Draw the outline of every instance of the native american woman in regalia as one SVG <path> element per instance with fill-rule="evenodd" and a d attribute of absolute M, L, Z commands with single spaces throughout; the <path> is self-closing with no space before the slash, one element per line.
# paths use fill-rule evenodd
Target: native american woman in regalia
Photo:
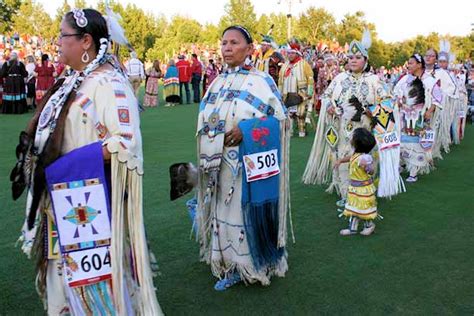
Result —
<path fill-rule="evenodd" d="M 329 52 L 324 55 L 324 64 L 319 70 L 317 78 L 315 85 L 315 89 L 318 95 L 322 95 L 332 81 L 339 73 L 339 66 L 335 56 Z"/>
<path fill-rule="evenodd" d="M 437 114 L 441 109 L 443 97 L 441 90 L 435 78 L 430 74 L 426 72 L 423 58 L 420 54 L 415 54 L 408 60 L 408 74 L 401 78 L 394 89 L 394 95 L 400 109 L 401 141 L 401 159 L 400 164 L 408 171 L 409 175 L 406 182 L 416 182 L 419 174 L 426 174 L 430 172 L 434 166 L 433 161 L 433 148 L 435 144 L 436 127 L 436 120 Z"/>
<path fill-rule="evenodd" d="M 459 101 L 459 94 L 456 81 L 450 75 L 448 71 L 439 67 L 437 63 L 441 59 L 449 60 L 449 44 L 443 42 L 441 45 L 443 51 L 439 54 L 435 49 L 428 49 L 424 58 L 426 69 L 425 71 L 435 79 L 443 94 L 443 99 L 439 109 L 436 114 L 434 127 L 435 131 L 435 141 L 432 153 L 434 158 L 442 158 L 441 150 L 448 154 L 449 153 L 451 141 L 451 124 L 453 120 L 455 109 L 457 108 Z"/>
<path fill-rule="evenodd" d="M 354 129 L 361 127 L 372 130 L 377 140 L 380 159 L 380 181 L 378 195 L 383 197 L 397 194 L 403 191 L 403 184 L 400 179 L 398 168 L 398 159 L 399 148 L 395 146 L 382 153 L 382 144 L 385 135 L 396 132 L 398 114 L 392 103 L 387 98 L 387 94 L 378 76 L 369 72 L 368 57 L 368 49 L 371 43 L 370 34 L 367 29 L 361 42 L 355 40 L 351 43 L 348 54 L 349 60 L 349 70 L 336 76 L 323 94 L 321 109 L 314 142 L 306 168 L 302 179 L 305 184 L 331 184 L 326 192 L 331 192 L 335 189 L 342 199 L 336 204 L 340 207 L 344 206 L 349 183 L 348 164 L 342 164 L 336 168 L 333 168 L 335 161 L 351 155 L 353 150 L 350 143 Z"/>
<path fill-rule="evenodd" d="M 454 119 L 452 126 L 453 136 L 453 140 L 454 144 L 459 144 L 464 137 L 464 133 L 466 124 L 469 102 L 468 104 L 468 92 L 466 82 L 467 75 L 466 70 L 462 64 L 457 64 L 453 66 L 452 77 L 456 80 L 459 90 L 459 102 L 458 107 L 455 112 Z"/>
<path fill-rule="evenodd" d="M 65 15 L 61 23 L 58 44 L 61 61 L 70 66 L 73 71 L 48 91 L 25 131 L 21 133 L 17 153 L 18 162 L 11 174 L 13 197 L 17 198 L 27 189 L 26 218 L 21 237 L 22 250 L 37 262 L 37 274 L 36 285 L 49 315 L 162 315 L 156 297 L 145 234 L 142 204 L 143 155 L 138 104 L 128 81 L 114 57 L 108 53 L 110 43 L 128 44 L 116 16 L 107 7 L 107 20 L 98 11 L 91 9 L 75 9 Z"/>
<path fill-rule="evenodd" d="M 463 137 L 466 116 L 467 94 L 465 87 L 465 82 L 458 80 L 454 63 L 455 61 L 455 56 L 450 51 L 450 43 L 446 40 L 440 40 L 440 50 L 438 60 L 439 67 L 447 72 L 456 88 L 455 93 L 451 96 L 445 96 L 449 100 L 446 103 L 449 109 L 449 118 L 450 122 L 449 131 L 450 138 L 451 143 L 458 144 Z M 446 129 L 449 127 L 447 123 L 442 126 Z"/>
<path fill-rule="evenodd" d="M 286 247 L 289 204 L 289 122 L 278 90 L 273 80 L 269 75 L 254 68 L 247 61 L 253 50 L 252 39 L 248 31 L 240 26 L 232 26 L 224 31 L 221 48 L 224 61 L 227 65 L 226 70 L 213 81 L 201 103 L 198 120 L 197 137 L 199 161 L 198 203 L 197 210 L 198 234 L 201 250 L 201 259 L 209 264 L 213 275 L 219 279 L 215 286 L 215 290 L 222 291 L 239 282 L 252 283 L 259 282 L 263 285 L 269 285 L 272 275 L 283 276 L 288 269 Z"/>

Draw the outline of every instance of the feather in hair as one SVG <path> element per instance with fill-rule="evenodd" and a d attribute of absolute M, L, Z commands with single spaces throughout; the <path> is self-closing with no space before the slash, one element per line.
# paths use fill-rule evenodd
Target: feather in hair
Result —
<path fill-rule="evenodd" d="M 370 32 L 368 28 L 365 28 L 361 41 L 361 43 L 367 50 L 371 47 L 372 43 L 371 36 Z"/>
<path fill-rule="evenodd" d="M 120 45 L 126 46 L 130 46 L 129 42 L 125 36 L 123 28 L 121 26 L 119 21 L 122 19 L 120 15 L 112 11 L 110 7 L 106 4 L 106 16 L 105 16 L 109 30 L 110 38 L 112 41 Z"/>
<path fill-rule="evenodd" d="M 445 40 L 441 39 L 440 42 L 439 46 L 440 50 L 440 52 L 450 52 L 450 42 L 447 40 Z"/>

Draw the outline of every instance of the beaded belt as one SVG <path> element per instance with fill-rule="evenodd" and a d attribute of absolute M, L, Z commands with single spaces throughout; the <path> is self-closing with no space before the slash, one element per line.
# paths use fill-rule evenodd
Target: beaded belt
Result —
<path fill-rule="evenodd" d="M 350 180 L 351 187 L 352 186 L 357 187 L 361 187 L 369 185 L 373 183 L 373 180 L 371 179 L 363 181 L 354 180 Z"/>

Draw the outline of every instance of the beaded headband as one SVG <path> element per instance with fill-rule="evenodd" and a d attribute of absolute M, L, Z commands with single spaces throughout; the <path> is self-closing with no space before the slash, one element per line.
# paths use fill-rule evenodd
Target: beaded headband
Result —
<path fill-rule="evenodd" d="M 232 29 L 237 30 L 244 36 L 246 40 L 249 44 L 253 42 L 253 40 L 248 30 L 242 26 L 238 25 L 234 25 L 229 27 L 224 30 L 223 34 L 227 31 Z"/>
<path fill-rule="evenodd" d="M 449 61 L 450 59 L 449 53 L 445 51 L 441 51 L 439 54 L 438 60 L 441 61 Z"/>

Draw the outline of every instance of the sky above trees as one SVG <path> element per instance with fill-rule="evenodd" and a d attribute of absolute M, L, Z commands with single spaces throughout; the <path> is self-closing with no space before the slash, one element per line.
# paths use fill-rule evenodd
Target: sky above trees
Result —
<path fill-rule="evenodd" d="M 219 16 L 216 23 L 202 23 L 187 14 L 168 16 L 147 11 L 137 4 L 121 4 L 126 1 L 110 1 L 113 10 L 123 16 L 122 24 L 129 40 L 141 58 L 152 60 L 156 58 L 163 60 L 176 54 L 185 47 L 195 44 L 218 48 L 218 41 L 223 30 L 229 25 L 238 24 L 246 26 L 254 36 L 255 40 L 261 41 L 261 34 L 267 33 L 273 23 L 274 27 L 272 34 L 278 44 L 285 44 L 287 37 L 287 19 L 285 13 L 258 14 L 252 0 L 214 1 L 220 4 L 213 7 L 206 7 L 209 16 Z M 378 26 L 362 11 L 347 13 L 339 19 L 328 10 L 322 7 L 310 6 L 292 17 L 293 34 L 303 41 L 315 45 L 322 41 L 329 42 L 336 41 L 343 45 L 361 37 L 363 31 L 366 27 L 371 30 L 373 44 L 370 50 L 371 62 L 377 66 L 384 65 L 389 66 L 403 64 L 413 52 L 424 53 L 428 47 L 438 47 L 440 38 L 451 40 L 452 51 L 460 60 L 464 60 L 474 53 L 474 32 L 463 36 L 452 36 L 444 34 L 442 28 L 436 28 L 426 35 L 418 35 L 402 41 L 393 43 L 385 41 L 380 37 Z M 47 13 L 42 3 L 29 0 L 0 0 L 14 11 L 5 15 L 9 22 L 0 23 L 0 33 L 6 31 L 34 35 L 40 35 L 45 38 L 56 38 L 62 16 L 73 7 L 90 7 L 90 3 L 84 0 L 62 0 L 54 13 Z M 391 23 L 395 28 L 407 22 L 404 18 L 392 23 L 388 15 L 386 23 Z M 104 0 L 98 0 L 93 7 L 104 13 Z M 427 14 L 420 11 L 420 20 Z M 269 0 L 261 0 L 261 2 L 274 3 Z M 221 5 L 224 13 L 219 14 Z M 164 3 L 160 1 L 156 5 Z"/>
<path fill-rule="evenodd" d="M 449 2 L 401 0 L 393 1 L 367 0 L 306 0 L 293 0 L 292 13 L 296 16 L 305 11 L 310 7 L 324 8 L 334 16 L 337 22 L 341 21 L 347 13 L 364 12 L 366 17 L 376 26 L 380 39 L 389 42 L 405 40 L 420 35 L 427 35 L 432 32 L 461 36 L 465 36 L 469 34 L 474 19 L 473 15 L 466 12 L 474 12 L 474 0 L 450 0 Z M 121 5 L 134 4 L 146 12 L 150 12 L 156 15 L 163 14 L 169 18 L 177 14 L 187 16 L 195 19 L 202 24 L 210 23 L 217 24 L 221 16 L 225 14 L 224 7 L 226 0 L 190 0 L 168 1 L 132 0 L 119 0 Z M 281 0 L 279 5 L 277 0 L 251 0 L 257 17 L 263 14 L 287 14 L 288 8 L 286 0 Z M 53 13 L 61 6 L 63 0 L 39 0 L 39 3 L 43 4 L 46 10 Z M 87 5 L 96 6 L 97 0 L 87 0 Z"/>

